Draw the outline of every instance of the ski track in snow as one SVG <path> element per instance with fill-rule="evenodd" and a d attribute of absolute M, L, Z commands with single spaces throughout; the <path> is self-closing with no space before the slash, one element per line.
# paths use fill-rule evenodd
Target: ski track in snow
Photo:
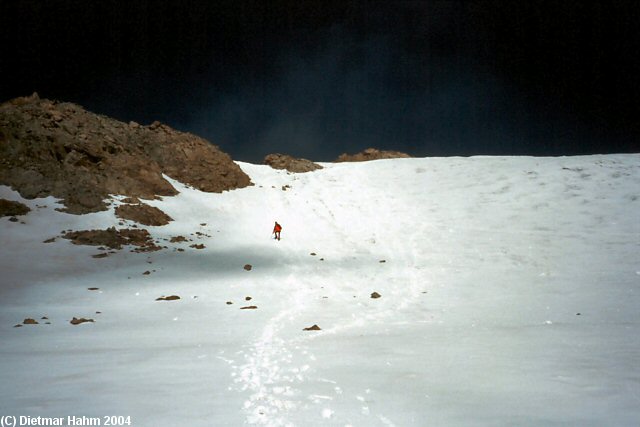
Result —
<path fill-rule="evenodd" d="M 375 248 L 379 257 L 381 248 L 375 243 L 383 241 L 383 254 L 390 271 L 386 273 L 401 284 L 390 288 L 390 293 L 383 298 L 394 299 L 397 303 L 360 316 L 354 313 L 351 318 L 342 319 L 335 326 L 289 339 L 281 333 L 283 329 L 293 325 L 303 313 L 317 308 L 306 303 L 314 297 L 313 284 L 305 280 L 305 272 L 296 266 L 283 283 L 292 291 L 280 310 L 264 326 L 254 342 L 238 356 L 245 362 L 239 365 L 232 363 L 233 388 L 247 396 L 242 407 L 248 424 L 275 426 L 292 426 L 289 415 L 300 409 L 308 409 L 309 404 L 322 405 L 324 409 L 316 411 L 320 417 L 318 423 L 333 417 L 335 413 L 328 404 L 343 393 L 339 381 L 323 378 L 318 380 L 333 384 L 333 396 L 313 394 L 304 397 L 296 386 L 310 379 L 317 359 L 309 350 L 309 343 L 330 334 L 337 334 L 356 328 L 367 326 L 375 328 L 390 322 L 403 310 L 415 303 L 428 285 L 419 275 L 418 269 L 419 249 L 415 238 L 401 241 L 394 238 L 392 225 L 378 223 L 365 240 L 360 242 L 355 240 L 350 233 L 335 226 L 336 216 L 325 200 L 332 200 L 328 192 L 318 197 L 326 212 L 313 209 L 313 215 L 325 223 L 317 226 L 338 234 L 347 251 L 372 259 L 376 257 L 371 248 Z M 288 198 L 268 201 L 269 209 L 274 209 L 277 204 L 282 204 L 287 209 L 293 209 Z M 300 252 L 289 248 L 284 255 L 293 262 L 300 260 Z M 372 415 L 364 397 L 353 396 L 362 403 L 361 414 L 365 416 Z M 376 212 L 365 212 L 361 206 L 358 212 L 349 213 L 355 218 L 376 216 Z M 394 262 L 394 254 L 407 252 L 407 246 L 411 247 L 410 256 Z M 391 426 L 396 425 L 382 414 L 377 414 L 381 425 Z M 412 236 L 422 236 L 425 225 L 418 225 Z M 404 209 L 397 205 L 392 207 L 390 218 L 394 211 Z"/>

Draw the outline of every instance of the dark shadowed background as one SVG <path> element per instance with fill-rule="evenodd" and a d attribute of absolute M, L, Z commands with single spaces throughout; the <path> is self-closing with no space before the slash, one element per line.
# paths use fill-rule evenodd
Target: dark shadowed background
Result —
<path fill-rule="evenodd" d="M 37 92 L 43 97 L 75 102 L 91 111 L 144 124 L 157 120 L 204 137 L 240 160 L 257 162 L 270 152 L 283 152 L 320 161 L 333 159 L 343 152 L 356 152 L 370 146 L 404 151 L 415 156 L 493 154 L 560 155 L 640 151 L 640 123 L 638 117 L 640 90 L 640 2 L 634 1 L 364 1 L 313 1 L 41 0 L 0 0 L 0 101 Z"/>

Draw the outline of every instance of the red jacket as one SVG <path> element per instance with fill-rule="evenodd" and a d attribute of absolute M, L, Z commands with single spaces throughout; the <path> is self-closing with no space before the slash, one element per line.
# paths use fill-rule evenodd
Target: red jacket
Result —
<path fill-rule="evenodd" d="M 274 233 L 279 232 L 282 230 L 282 226 L 281 228 L 280 224 L 276 223 L 273 230 Z"/>

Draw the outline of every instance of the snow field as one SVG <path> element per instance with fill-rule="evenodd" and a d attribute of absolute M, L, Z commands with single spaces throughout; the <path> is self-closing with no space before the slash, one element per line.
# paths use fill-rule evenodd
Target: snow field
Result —
<path fill-rule="evenodd" d="M 111 211 L 79 217 L 56 212 L 53 199 L 24 201 L 7 187 L 0 187 L 0 197 L 22 201 L 35 209 L 19 223 L 2 222 L 2 262 L 4 274 L 0 315 L 3 367 L 0 371 L 0 410 L 18 415 L 132 415 L 136 425 L 321 425 L 358 426 L 633 425 L 640 422 L 640 343 L 636 333 L 640 318 L 640 155 L 612 155 L 559 158 L 489 157 L 385 160 L 354 164 L 324 164 L 325 169 L 305 174 L 291 174 L 264 166 L 239 163 L 256 185 L 222 194 L 204 194 L 172 181 L 181 194 L 150 203 L 176 220 L 165 227 L 145 227 L 159 240 L 181 235 L 194 239 L 159 252 L 136 254 L 124 250 L 103 259 L 92 259 L 96 248 L 76 246 L 63 239 L 43 245 L 42 241 L 67 229 L 105 228 L 119 223 Z M 47 316 L 52 324 L 12 328 L 24 318 Z M 284 227 L 281 242 L 268 237 L 276 219 Z M 95 323 L 70 326 L 71 316 L 95 318 Z M 154 301 L 158 296 L 180 294 L 179 301 Z M 188 248 L 191 243 L 205 243 L 205 250 Z M 302 331 L 316 323 L 322 331 Z M 382 298 L 369 298 L 375 290 Z"/>

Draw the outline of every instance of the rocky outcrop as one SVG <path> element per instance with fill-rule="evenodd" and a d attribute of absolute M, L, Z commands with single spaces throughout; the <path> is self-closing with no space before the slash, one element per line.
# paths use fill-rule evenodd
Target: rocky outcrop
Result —
<path fill-rule="evenodd" d="M 30 97 L 18 98 L 0 105 L 0 184 L 9 185 L 27 199 L 52 195 L 63 200 L 66 212 L 79 214 L 106 209 L 105 199 L 112 195 L 124 195 L 149 199 L 177 194 L 176 190 L 161 174 L 203 191 L 218 192 L 251 185 L 250 180 L 228 155 L 203 139 L 191 134 L 180 132 L 158 122 L 145 127 L 132 121 L 128 124 L 100 115 L 89 112 L 74 104 L 41 99 L 35 94 Z"/>
<path fill-rule="evenodd" d="M 139 203 L 135 204 L 124 204 L 116 207 L 115 214 L 120 218 L 136 222 L 144 225 L 153 226 L 160 226 L 168 224 L 173 219 L 166 214 L 161 210 L 143 203 Z"/>
<path fill-rule="evenodd" d="M 30 208 L 23 204 L 19 202 L 11 201 L 4 199 L 0 199 L 0 217 L 9 216 L 16 216 L 25 215 L 30 212 Z"/>
<path fill-rule="evenodd" d="M 137 246 L 136 252 L 148 252 L 162 249 L 156 245 L 148 231 L 143 229 L 116 229 L 112 227 L 105 230 L 86 230 L 67 232 L 62 237 L 70 240 L 75 244 L 79 245 L 104 246 L 113 249 L 122 249 L 122 245 L 130 245 Z"/>
<path fill-rule="evenodd" d="M 301 173 L 313 171 L 323 167 L 306 159 L 297 158 L 284 154 L 275 153 L 267 155 L 264 160 L 263 163 L 270 166 L 275 169 L 282 169 L 296 173 Z"/>
<path fill-rule="evenodd" d="M 411 158 L 408 154 L 396 151 L 392 151 L 380 150 L 373 148 L 368 148 L 363 151 L 359 153 L 355 154 L 348 154 L 344 153 L 339 156 L 334 162 L 357 162 L 375 160 L 381 159 L 404 158 Z"/>

